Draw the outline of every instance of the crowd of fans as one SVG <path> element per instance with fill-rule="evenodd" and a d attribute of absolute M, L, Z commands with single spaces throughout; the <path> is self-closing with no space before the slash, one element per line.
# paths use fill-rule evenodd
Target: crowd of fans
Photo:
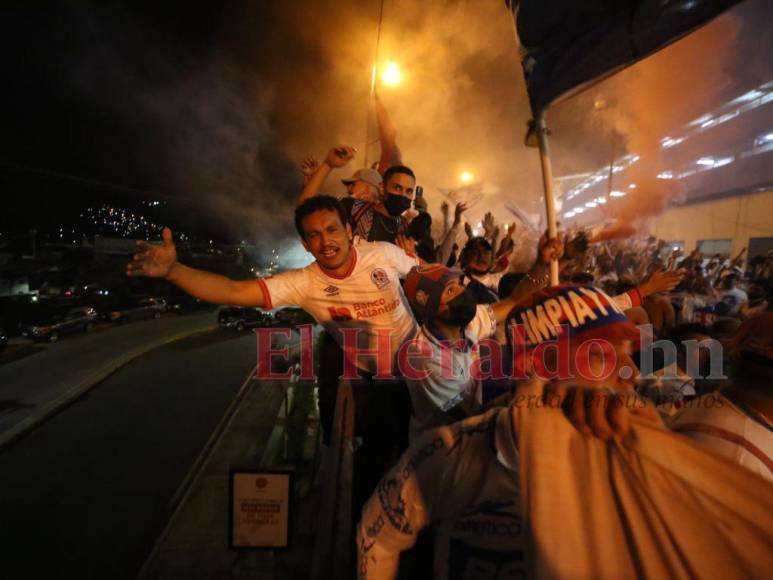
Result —
<path fill-rule="evenodd" d="M 413 170 L 403 164 L 381 107 L 382 158 L 373 167 L 358 170 L 342 180 L 347 192 L 342 199 L 319 193 L 331 172 L 345 168 L 357 153 L 351 146 L 333 147 L 320 164 L 312 157 L 303 162 L 304 186 L 297 203 L 294 223 L 305 247 L 316 257 L 313 265 L 259 281 L 234 281 L 177 263 L 171 232 L 165 229 L 163 246 L 143 245 L 127 271 L 131 275 L 162 276 L 202 300 L 267 308 L 297 303 L 325 327 L 318 378 L 320 413 L 326 445 L 329 441 L 338 385 L 342 375 L 352 381 L 356 405 L 353 507 L 356 523 L 359 577 L 511 578 L 525 575 L 532 555 L 520 494 L 530 481 L 521 472 L 531 435 L 522 433 L 530 412 L 553 410 L 565 417 L 580 436 L 605 444 L 622 441 L 643 421 L 695 440 L 703 450 L 683 460 L 698 470 L 718 469 L 711 460 L 737 463 L 739 493 L 768 493 L 773 476 L 772 403 L 769 386 L 773 373 L 773 313 L 771 309 L 771 256 L 752 258 L 684 253 L 651 236 L 597 241 L 591 232 L 575 231 L 533 239 L 533 247 L 524 248 L 523 223 L 502 224 L 486 213 L 479 236 L 465 223 L 466 203 L 441 204 L 440 224 L 433 220 Z M 560 367 L 560 355 L 544 346 L 562 338 L 570 354 L 563 376 L 550 378 L 544 371 Z M 587 343 L 603 341 L 613 352 L 613 367 L 603 374 L 595 371 L 610 353 L 586 348 Z M 550 286 L 549 263 L 559 261 L 560 285 Z M 526 267 L 512 257 L 525 251 L 537 257 Z M 384 370 L 379 353 L 386 343 L 391 357 Z M 405 555 L 435 552 L 431 562 Z M 770 530 L 770 514 L 763 514 L 762 530 Z M 580 454 L 555 461 L 583 461 Z M 525 355 L 541 352 L 540 360 Z"/>

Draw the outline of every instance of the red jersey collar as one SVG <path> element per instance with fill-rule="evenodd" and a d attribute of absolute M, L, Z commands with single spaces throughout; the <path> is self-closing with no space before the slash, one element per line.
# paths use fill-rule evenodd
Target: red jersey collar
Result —
<path fill-rule="evenodd" d="M 336 274 L 323 268 L 319 263 L 317 263 L 322 273 L 327 276 L 331 278 L 338 279 L 344 279 L 350 276 L 354 270 L 356 266 L 358 257 L 356 249 L 354 245 L 352 245 L 351 250 L 353 253 L 353 258 L 350 266 L 344 274 Z"/>

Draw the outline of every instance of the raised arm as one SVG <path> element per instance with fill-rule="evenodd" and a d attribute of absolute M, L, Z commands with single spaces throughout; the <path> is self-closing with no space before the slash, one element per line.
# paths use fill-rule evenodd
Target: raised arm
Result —
<path fill-rule="evenodd" d="M 296 207 L 307 199 L 317 194 L 328 176 L 333 169 L 343 167 L 355 156 L 356 149 L 349 146 L 341 145 L 330 150 L 325 159 L 317 168 L 305 182 L 303 189 L 296 203 Z"/>
<path fill-rule="evenodd" d="M 266 300 L 261 287 L 255 280 L 239 281 L 216 274 L 188 267 L 177 261 L 177 256 L 170 228 L 163 228 L 163 245 L 154 245 L 141 241 L 137 241 L 138 251 L 126 268 L 127 275 L 134 277 L 142 276 L 158 278 L 163 278 L 177 286 L 190 295 L 205 301 L 218 304 L 228 304 L 242 306 L 265 307 Z"/>
<path fill-rule="evenodd" d="M 458 236 L 461 225 L 461 216 L 467 208 L 466 204 L 462 202 L 456 204 L 454 215 L 454 220 L 452 226 L 447 230 L 441 243 L 437 251 L 437 255 L 438 263 L 442 264 L 446 264 L 451 254 L 453 246 Z"/>

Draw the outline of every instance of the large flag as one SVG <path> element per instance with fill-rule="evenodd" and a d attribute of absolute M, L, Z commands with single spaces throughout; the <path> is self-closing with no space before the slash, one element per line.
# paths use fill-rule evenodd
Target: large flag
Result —
<path fill-rule="evenodd" d="M 513 11 L 522 51 L 522 60 L 532 111 L 536 115 L 558 98 L 575 92 L 659 50 L 707 22 L 741 0 L 505 0 Z"/>

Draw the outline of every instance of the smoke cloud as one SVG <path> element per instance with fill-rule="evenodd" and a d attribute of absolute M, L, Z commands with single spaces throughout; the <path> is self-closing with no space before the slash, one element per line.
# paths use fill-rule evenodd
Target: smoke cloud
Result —
<path fill-rule="evenodd" d="M 190 205 L 198 221 L 222 227 L 233 238 L 272 242 L 293 239 L 292 206 L 302 181 L 296 164 L 310 153 L 320 159 L 331 146 L 346 142 L 361 151 L 352 166 L 333 174 L 326 191 L 343 192 L 340 180 L 363 164 L 371 68 L 374 56 L 379 0 L 256 2 L 240 0 L 213 8 L 212 36 L 192 55 L 127 11 L 73 11 L 71 24 L 84 38 L 79 54 L 61 59 L 76 93 L 106 111 L 118 112 L 148 135 L 139 154 L 153 168 L 161 190 Z M 464 216 L 473 226 L 490 210 L 502 223 L 513 219 L 506 205 L 515 206 L 528 215 L 543 214 L 538 152 L 523 145 L 529 110 L 510 14 L 501 1 L 386 0 L 377 67 L 396 62 L 403 79 L 398 87 L 376 86 L 394 124 L 405 163 L 414 169 L 438 223 L 440 203 L 461 186 L 462 170 L 475 174 L 480 201 Z M 682 42 L 549 111 L 555 175 L 595 170 L 628 150 L 643 159 L 621 178 L 641 181 L 642 186 L 620 203 L 608 203 L 607 215 L 625 220 L 656 214 L 677 194 L 652 178 L 654 168 L 661 166 L 659 139 L 725 94 L 727 69 L 737 54 L 729 48 L 738 29 L 732 17 L 723 17 Z M 524 226 L 518 234 L 525 248 L 534 235 Z M 378 156 L 378 144 L 370 144 L 370 161 Z M 705 55 L 723 55 L 720 63 Z"/>

